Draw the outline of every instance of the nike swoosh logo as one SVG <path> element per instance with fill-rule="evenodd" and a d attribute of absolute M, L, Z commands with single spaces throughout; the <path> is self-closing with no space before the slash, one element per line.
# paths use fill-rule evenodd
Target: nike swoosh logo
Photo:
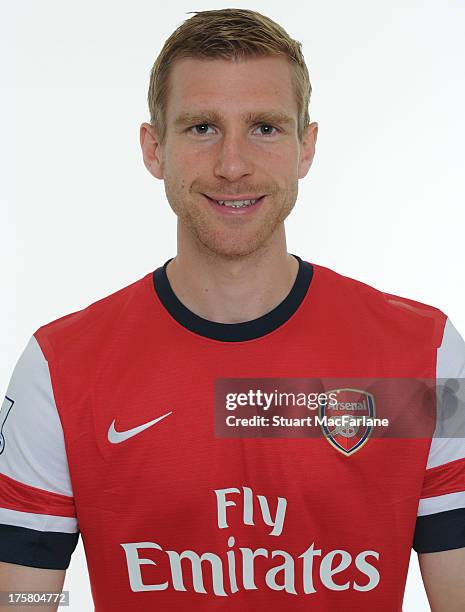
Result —
<path fill-rule="evenodd" d="M 108 441 L 115 444 L 122 442 L 126 440 L 152 426 L 171 414 L 173 413 L 171 411 L 153 420 L 141 425 L 125 431 L 116 431 L 115 426 L 115 419 L 111 424 L 108 431 Z"/>

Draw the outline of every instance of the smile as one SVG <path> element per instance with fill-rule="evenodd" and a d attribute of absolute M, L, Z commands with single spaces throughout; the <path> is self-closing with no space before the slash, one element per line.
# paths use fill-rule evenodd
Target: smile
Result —
<path fill-rule="evenodd" d="M 258 202 L 262 200 L 264 196 L 261 196 L 257 198 L 251 199 L 227 199 L 229 200 L 221 199 L 216 199 L 206 196 L 210 201 L 214 202 L 219 205 L 230 208 L 246 208 L 254 205 Z"/>

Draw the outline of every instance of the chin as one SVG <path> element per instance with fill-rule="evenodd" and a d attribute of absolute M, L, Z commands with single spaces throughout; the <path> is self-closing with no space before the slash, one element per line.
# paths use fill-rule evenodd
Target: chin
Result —
<path fill-rule="evenodd" d="M 202 214 L 201 210 L 196 209 L 188 211 L 183 210 L 179 217 L 184 225 L 200 244 L 213 254 L 224 259 L 245 257 L 263 248 L 270 240 L 290 210 L 288 209 L 285 214 L 275 214 L 273 219 L 269 218 L 259 227 L 241 228 L 236 231 L 216 223 L 212 223 L 211 219 Z"/>
<path fill-rule="evenodd" d="M 252 243 L 242 244 L 219 244 L 210 240 L 204 241 L 200 240 L 201 243 L 213 254 L 226 259 L 234 259 L 244 257 L 254 252 L 260 246 Z"/>
<path fill-rule="evenodd" d="M 216 238 L 210 234 L 207 236 L 198 235 L 199 242 L 211 252 L 219 257 L 226 259 L 235 259 L 245 257 L 261 249 L 266 244 L 268 236 L 255 235 L 248 238 L 248 239 L 243 236 L 237 241 L 231 240 L 231 236 L 227 237 L 220 233 Z"/>

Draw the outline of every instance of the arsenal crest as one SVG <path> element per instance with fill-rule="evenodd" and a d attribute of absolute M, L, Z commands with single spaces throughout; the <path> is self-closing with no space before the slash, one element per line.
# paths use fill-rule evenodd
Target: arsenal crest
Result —
<path fill-rule="evenodd" d="M 342 388 L 330 391 L 337 395 L 337 401 L 332 403 L 326 403 L 319 408 L 319 417 L 318 421 L 328 442 L 344 455 L 352 455 L 364 445 L 373 431 L 373 419 L 375 415 L 375 404 L 373 395 L 363 390 L 348 388 Z"/>

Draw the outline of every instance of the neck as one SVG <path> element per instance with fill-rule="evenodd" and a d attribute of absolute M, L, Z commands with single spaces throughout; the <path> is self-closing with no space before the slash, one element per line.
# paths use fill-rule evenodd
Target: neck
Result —
<path fill-rule="evenodd" d="M 285 239 L 274 245 L 262 248 L 247 255 L 235 258 L 222 256 L 209 250 L 192 245 L 178 242 L 178 252 L 175 258 L 167 265 L 166 272 L 171 288 L 181 302 L 194 313 L 207 320 L 220 323 L 238 323 L 255 319 L 270 311 L 283 301 L 290 291 L 295 281 L 299 265 L 297 259 L 287 252 Z"/>

